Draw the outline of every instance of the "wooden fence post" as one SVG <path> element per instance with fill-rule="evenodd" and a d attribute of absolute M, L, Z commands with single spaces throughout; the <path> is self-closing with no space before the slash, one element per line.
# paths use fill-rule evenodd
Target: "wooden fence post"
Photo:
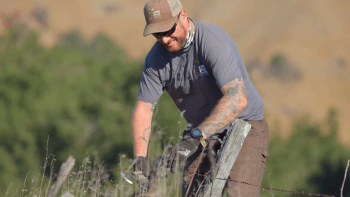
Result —
<path fill-rule="evenodd" d="M 61 165 L 59 173 L 57 179 L 50 188 L 46 196 L 47 197 L 55 197 L 58 191 L 61 187 L 63 183 L 67 177 L 73 167 L 75 163 L 75 159 L 71 156 L 69 156 L 66 162 Z"/>
<path fill-rule="evenodd" d="M 348 170 L 350 162 L 350 160 L 348 160 L 347 165 L 345 172 L 343 181 L 341 189 L 341 197 L 343 197 L 343 191 L 345 182 L 347 175 Z"/>
<path fill-rule="evenodd" d="M 250 124 L 240 119 L 236 119 L 235 124 L 233 128 L 225 149 L 216 165 L 217 172 L 213 174 L 216 179 L 209 183 L 205 188 L 203 197 L 220 197 L 226 182 L 226 180 L 219 180 L 222 179 L 228 179 L 231 169 L 234 164 L 243 145 L 244 141 L 248 134 L 251 128 Z"/>

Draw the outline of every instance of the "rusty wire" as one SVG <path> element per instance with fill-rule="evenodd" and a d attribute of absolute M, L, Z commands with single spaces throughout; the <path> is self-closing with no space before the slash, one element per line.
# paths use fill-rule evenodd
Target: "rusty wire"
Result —
<path fill-rule="evenodd" d="M 286 190 L 278 189 L 270 187 L 266 187 L 261 185 L 257 185 L 241 181 L 233 180 L 229 179 L 215 178 L 213 179 L 221 180 L 230 181 L 243 184 L 259 187 L 263 189 L 266 189 L 276 191 L 288 193 L 291 193 L 305 195 L 313 196 L 326 197 L 335 197 L 334 195 L 320 194 L 315 194 L 304 192 L 299 192 L 291 190 Z M 201 174 L 195 173 L 200 176 L 206 176 Z"/>

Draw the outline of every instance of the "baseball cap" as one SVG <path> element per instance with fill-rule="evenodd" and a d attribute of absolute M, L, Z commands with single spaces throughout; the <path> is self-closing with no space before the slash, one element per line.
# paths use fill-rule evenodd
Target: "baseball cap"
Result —
<path fill-rule="evenodd" d="M 146 22 L 146 25 L 144 29 L 143 36 L 146 36 L 150 34 L 160 32 L 164 32 L 170 30 L 173 26 L 176 19 L 178 15 L 181 11 L 183 7 L 180 1 L 181 0 L 148 0 L 144 7 L 144 14 Z"/>

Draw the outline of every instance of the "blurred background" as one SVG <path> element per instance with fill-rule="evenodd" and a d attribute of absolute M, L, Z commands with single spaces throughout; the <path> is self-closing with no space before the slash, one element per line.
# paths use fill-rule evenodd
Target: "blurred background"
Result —
<path fill-rule="evenodd" d="M 136 98 L 144 59 L 155 40 L 152 36 L 142 37 L 144 25 L 143 8 L 145 1 L 135 0 L 0 0 L 0 195 L 5 194 L 11 184 L 13 190 L 20 187 L 25 177 L 40 173 L 47 157 L 56 158 L 54 170 L 58 172 L 60 164 L 71 154 L 79 161 L 89 155 L 96 161 L 103 163 L 109 169 L 116 169 L 121 155 L 132 159 L 133 154 L 130 130 L 130 117 Z M 339 196 L 347 161 L 350 157 L 350 1 L 340 0 L 232 0 L 182 0 L 183 5 L 192 20 L 218 25 L 228 32 L 236 43 L 244 59 L 252 80 L 262 95 L 265 103 L 265 115 L 270 128 L 270 157 L 267 161 L 263 185 L 267 187 L 328 194 Z M 176 142 L 186 123 L 168 95 L 164 94 L 156 108 L 153 127 L 153 136 L 160 136 L 157 143 L 163 144 Z M 294 196 L 290 194 L 268 191 L 262 191 L 262 196 Z M 345 183 L 344 196 L 350 196 L 350 179 Z"/>

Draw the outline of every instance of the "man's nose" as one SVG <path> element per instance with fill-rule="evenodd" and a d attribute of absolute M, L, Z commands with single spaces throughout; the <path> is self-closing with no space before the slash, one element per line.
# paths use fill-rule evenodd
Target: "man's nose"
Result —
<path fill-rule="evenodd" d="M 165 35 L 166 36 L 163 36 L 160 38 L 162 42 L 163 43 L 167 44 L 171 39 L 169 36 Z"/>

